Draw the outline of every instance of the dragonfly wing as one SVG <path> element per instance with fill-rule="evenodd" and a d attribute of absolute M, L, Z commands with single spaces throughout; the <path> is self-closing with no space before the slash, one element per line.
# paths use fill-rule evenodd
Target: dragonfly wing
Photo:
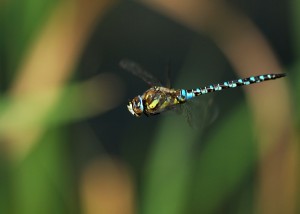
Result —
<path fill-rule="evenodd" d="M 132 61 L 127 59 L 123 59 L 122 61 L 121 59 L 120 65 L 123 69 L 128 71 L 136 76 L 140 78 L 148 84 L 148 85 L 153 86 L 162 86 L 162 84 L 154 77 L 149 73 L 141 68 L 138 64 Z"/>
<path fill-rule="evenodd" d="M 172 88 L 171 81 L 171 67 L 169 59 L 168 61 L 166 71 L 166 81 L 165 86 L 169 88 Z"/>
<path fill-rule="evenodd" d="M 218 113 L 217 109 L 213 104 L 213 99 L 211 98 L 208 100 L 203 100 L 195 99 L 191 100 L 186 103 L 181 105 L 181 111 L 190 126 L 194 129 L 199 130 L 203 130 L 208 126 L 215 121 L 218 115 Z"/>

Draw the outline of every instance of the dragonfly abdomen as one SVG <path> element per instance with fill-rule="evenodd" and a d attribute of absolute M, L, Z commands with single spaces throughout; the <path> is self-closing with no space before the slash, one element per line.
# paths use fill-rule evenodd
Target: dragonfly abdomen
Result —
<path fill-rule="evenodd" d="M 234 88 L 246 85 L 248 85 L 265 81 L 272 80 L 286 76 L 286 74 L 265 74 L 267 75 L 252 76 L 247 78 L 234 80 L 228 81 L 226 81 L 222 83 L 214 84 L 204 87 L 194 89 L 190 89 L 186 90 L 187 89 L 181 89 L 180 94 L 181 95 L 177 98 L 182 102 L 184 102 L 197 96 L 203 95 L 209 93 L 224 90 L 222 89 Z"/>

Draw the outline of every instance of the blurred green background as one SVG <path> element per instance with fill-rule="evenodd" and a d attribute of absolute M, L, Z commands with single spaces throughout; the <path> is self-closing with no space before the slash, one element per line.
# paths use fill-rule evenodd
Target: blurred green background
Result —
<path fill-rule="evenodd" d="M 65 0 L 61 1 L 45 0 L 8 1 L 0 1 L 0 213 L 26 214 L 45 213 L 163 214 L 200 213 L 299 213 L 298 148 L 299 127 L 300 55 L 300 30 L 300 1 L 215 1 L 211 3 L 203 1 L 153 1 Z M 119 61 L 124 58 L 132 59 L 164 82 L 167 66 L 171 68 L 172 86 L 176 88 L 194 88 L 250 75 L 237 70 L 242 67 L 255 74 L 287 72 L 288 78 L 250 86 L 249 91 L 239 88 L 197 98 L 205 107 L 212 100 L 208 115 L 217 115 L 213 122 L 201 121 L 204 126 L 201 130 L 191 129 L 183 116 L 168 113 L 153 117 L 134 118 L 126 109 L 127 100 L 147 90 L 147 84 L 119 67 Z M 241 32 L 248 34 L 244 42 L 254 49 L 242 49 L 235 53 L 235 44 L 242 44 L 244 36 Z M 266 66 L 259 70 L 252 71 L 250 64 L 260 64 L 265 62 Z M 257 53 L 258 58 L 249 58 L 247 53 Z M 263 70 L 270 67 L 279 70 Z M 263 43 L 256 38 L 263 38 Z"/>

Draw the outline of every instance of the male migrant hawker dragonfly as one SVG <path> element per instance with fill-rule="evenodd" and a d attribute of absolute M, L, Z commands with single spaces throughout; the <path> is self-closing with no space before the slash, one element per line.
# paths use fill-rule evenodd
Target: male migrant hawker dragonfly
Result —
<path fill-rule="evenodd" d="M 274 80 L 286 76 L 284 73 L 280 74 L 268 74 L 253 76 L 246 78 L 233 80 L 215 84 L 212 84 L 208 86 L 191 89 L 174 89 L 169 87 L 165 87 L 150 74 L 145 71 L 137 64 L 129 60 L 122 60 L 119 65 L 124 69 L 139 77 L 147 83 L 151 87 L 141 95 L 136 96 L 128 103 L 127 107 L 130 113 L 135 116 L 139 117 L 143 114 L 149 116 L 156 115 L 165 111 L 175 109 L 180 105 L 185 103 L 190 100 L 198 96 L 227 89 L 239 87 L 262 82 L 270 80 Z"/>

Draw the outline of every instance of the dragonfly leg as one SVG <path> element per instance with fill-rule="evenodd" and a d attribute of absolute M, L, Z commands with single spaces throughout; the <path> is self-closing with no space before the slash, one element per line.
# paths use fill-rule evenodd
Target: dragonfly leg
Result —
<path fill-rule="evenodd" d="M 159 115 L 161 113 L 152 113 L 149 115 L 154 116 Z"/>
<path fill-rule="evenodd" d="M 149 113 L 144 111 L 144 113 L 147 117 L 152 116 L 154 116 L 159 114 L 161 113 Z"/>

